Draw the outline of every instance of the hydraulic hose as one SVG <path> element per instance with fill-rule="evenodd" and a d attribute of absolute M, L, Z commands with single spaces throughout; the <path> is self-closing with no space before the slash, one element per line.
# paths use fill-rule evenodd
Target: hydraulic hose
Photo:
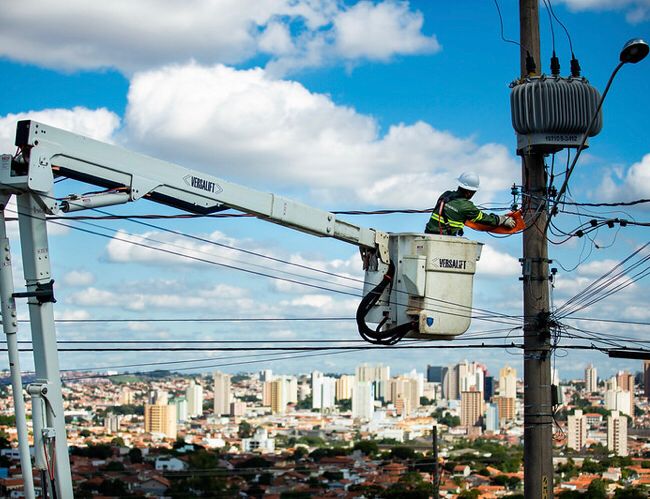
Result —
<path fill-rule="evenodd" d="M 374 330 L 369 327 L 366 322 L 366 316 L 377 302 L 387 287 L 391 285 L 394 277 L 395 267 L 392 261 L 381 282 L 370 291 L 361 301 L 356 313 L 356 320 L 360 336 L 366 341 L 373 344 L 387 345 L 391 345 L 395 344 L 403 338 L 408 332 L 414 328 L 414 322 L 405 323 L 382 331 L 380 331 L 389 318 L 385 317 L 377 326 Z"/>

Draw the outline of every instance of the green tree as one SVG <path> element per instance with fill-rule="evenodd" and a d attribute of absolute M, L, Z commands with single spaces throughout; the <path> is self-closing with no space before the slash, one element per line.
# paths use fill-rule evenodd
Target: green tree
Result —
<path fill-rule="evenodd" d="M 649 492 L 647 487 L 642 486 L 640 487 L 630 487 L 623 489 L 617 489 L 614 495 L 614 499 L 647 499 Z"/>
<path fill-rule="evenodd" d="M 104 480 L 99 487 L 99 494 L 106 496 L 113 496 L 122 497 L 130 495 L 126 489 L 124 482 L 120 480 Z"/>
<path fill-rule="evenodd" d="M 111 440 L 111 445 L 120 447 L 124 447 L 125 445 L 125 443 L 122 437 L 116 437 Z"/>
<path fill-rule="evenodd" d="M 341 412 L 342 411 L 350 411 L 352 408 L 352 403 L 351 399 L 342 399 L 336 402 Z"/>
<path fill-rule="evenodd" d="M 403 460 L 412 458 L 415 456 L 415 452 L 412 448 L 402 446 L 396 447 L 391 450 L 391 457 L 397 459 Z"/>
<path fill-rule="evenodd" d="M 142 451 L 138 448 L 131 448 L 128 453 L 128 455 L 129 459 L 132 464 L 141 463 L 143 462 L 143 458 Z"/>
<path fill-rule="evenodd" d="M 250 438 L 252 435 L 252 426 L 246 420 L 242 420 L 239 425 L 238 430 L 238 434 L 239 438 Z"/>
<path fill-rule="evenodd" d="M 296 462 L 297 461 L 303 458 L 307 455 L 308 455 L 308 451 L 303 447 L 296 447 L 293 454 L 293 458 Z"/>
<path fill-rule="evenodd" d="M 480 492 L 479 491 L 474 489 L 475 490 L 464 490 L 458 495 L 458 499 L 476 499 L 480 496 Z"/>
<path fill-rule="evenodd" d="M 105 471 L 124 471 L 125 469 L 124 465 L 121 462 L 117 461 L 110 461 L 104 468 Z"/>
<path fill-rule="evenodd" d="M 369 456 L 373 456 L 379 453 L 379 449 L 378 445 L 375 441 L 367 440 L 362 440 L 364 441 L 359 441 L 355 443 L 353 449 L 361 451 L 364 455 Z"/>
<path fill-rule="evenodd" d="M 605 484 L 602 479 L 594 479 L 590 484 L 585 495 L 585 498 L 590 499 L 606 499 L 608 497 Z"/>

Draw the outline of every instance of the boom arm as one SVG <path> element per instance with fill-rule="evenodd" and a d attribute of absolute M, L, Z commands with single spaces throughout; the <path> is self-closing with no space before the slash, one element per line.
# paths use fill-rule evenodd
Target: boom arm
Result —
<path fill-rule="evenodd" d="M 323 237 L 332 237 L 372 251 L 377 249 L 381 260 L 388 265 L 388 234 L 368 228 L 364 228 L 336 218 L 335 214 L 306 205 L 275 194 L 257 191 L 210 175 L 130 151 L 30 120 L 17 123 L 16 144 L 23 152 L 25 162 L 13 161 L 10 168 L 4 160 L 1 174 L 3 183 L 43 194 L 43 208 L 51 214 L 122 203 L 144 198 L 194 213 L 205 214 L 232 208 L 278 224 Z M 60 175 L 117 191 L 70 198 L 57 205 L 52 192 L 54 175 Z"/>

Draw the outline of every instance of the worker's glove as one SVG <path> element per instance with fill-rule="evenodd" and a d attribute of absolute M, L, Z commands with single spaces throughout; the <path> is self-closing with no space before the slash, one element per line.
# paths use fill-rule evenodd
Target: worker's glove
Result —
<path fill-rule="evenodd" d="M 508 229 L 514 229 L 516 225 L 516 221 L 511 216 L 505 215 L 500 215 L 499 218 L 499 225 L 504 227 Z"/>

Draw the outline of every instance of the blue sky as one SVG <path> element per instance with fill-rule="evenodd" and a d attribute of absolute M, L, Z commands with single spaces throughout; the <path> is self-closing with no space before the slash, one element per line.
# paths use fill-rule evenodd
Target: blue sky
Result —
<path fill-rule="evenodd" d="M 510 185 L 521 181 L 509 111 L 509 83 L 518 76 L 518 47 L 501 41 L 495 2 L 279 0 L 164 1 L 112 2 L 109 6 L 29 0 L 4 7 L 1 13 L 0 60 L 4 90 L 0 95 L 0 148 L 11 154 L 16 120 L 31 118 L 168 160 L 258 189 L 287 195 L 328 210 L 430 207 L 463 169 L 482 174 L 478 203 L 505 206 L 511 201 Z M 162 231 L 169 229 L 335 273 L 341 278 L 317 276 L 325 286 L 355 285 L 342 277 L 362 278 L 356 248 L 340 242 L 320 239 L 250 219 L 156 220 L 150 228 L 123 220 L 96 222 L 107 230 L 108 239 L 53 224 L 50 230 L 59 319 L 131 319 L 237 317 L 352 317 L 357 298 L 184 260 L 123 243 L 122 239 L 161 244 L 232 265 L 306 280 L 308 272 Z M 650 153 L 648 128 L 650 60 L 622 68 L 604 105 L 604 129 L 585 152 L 570 182 L 572 200 L 580 202 L 627 201 L 650 197 Z M 565 0 L 554 2 L 555 12 L 568 28 L 585 76 L 601 91 L 616 64 L 622 43 L 633 37 L 648 38 L 650 4 L 645 0 Z M 216 323 L 59 324 L 59 340 L 122 340 L 255 339 L 273 341 L 356 337 L 353 322 Z M 551 246 L 550 253 L 560 270 L 552 298 L 559 305 L 648 241 L 647 227 L 600 230 L 591 241 L 585 238 Z M 358 352 L 225 367 L 229 371 L 268 368 L 285 372 L 317 370 L 347 372 L 360 362 L 385 362 L 397 372 L 467 359 L 484 362 L 493 373 L 505 363 L 521 367 L 521 356 L 509 350 L 449 350 L 426 352 Z M 521 315 L 520 236 L 497 240 L 481 233 L 468 235 L 486 244 L 475 282 L 475 304 L 486 310 Z M 209 357 L 208 353 L 61 353 L 61 368 L 104 367 Z M 650 315 L 640 297 L 647 296 L 648 286 L 642 281 L 581 312 L 582 316 L 647 322 Z M 562 377 L 579 377 L 591 361 L 606 374 L 622 369 L 639 370 L 639 362 L 613 361 L 600 353 L 558 352 L 557 367 Z M 427 215 L 355 216 L 354 222 L 392 232 L 422 231 Z M 590 331 L 642 339 L 648 327 L 588 322 Z M 145 201 L 106 210 L 125 215 L 175 213 L 171 210 Z M 518 39 L 517 2 L 501 1 L 506 38 Z M 544 72 L 548 70 L 552 42 L 547 13 L 540 9 Z M 554 23 L 556 50 L 566 75 L 571 55 L 564 32 Z M 648 221 L 648 209 L 641 205 L 618 213 L 591 208 L 600 215 Z M 582 208 L 584 216 L 561 214 L 557 223 L 569 231 L 590 217 Z M 496 325 L 475 320 L 469 335 L 498 336 Z M 94 189 L 67 180 L 57 185 L 57 196 Z M 17 287 L 23 287 L 17 239 L 13 244 Z M 21 325 L 21 339 L 29 338 L 26 324 Z M 27 353 L 22 358 L 25 369 L 32 366 Z M 560 152 L 555 162 L 562 165 L 567 156 Z M 182 364 L 193 369 L 211 362 Z"/>

